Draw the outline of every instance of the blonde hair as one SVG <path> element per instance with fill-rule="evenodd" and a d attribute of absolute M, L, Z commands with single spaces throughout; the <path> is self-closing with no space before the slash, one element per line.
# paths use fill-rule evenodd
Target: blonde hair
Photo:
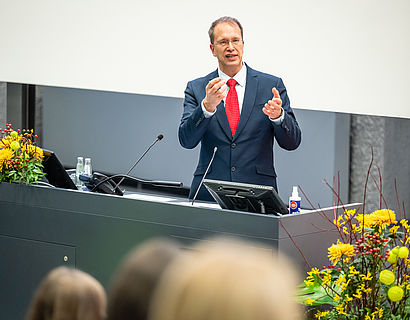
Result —
<path fill-rule="evenodd" d="M 106 299 L 106 295 L 104 289 L 98 281 L 90 275 L 82 271 L 65 267 L 57 267 L 48 273 L 37 288 L 26 317 L 26 320 L 100 320 L 105 319 Z"/>
<path fill-rule="evenodd" d="M 267 248 L 262 249 L 255 244 L 225 239 L 217 239 L 194 247 L 194 251 L 175 261 L 166 271 L 158 286 L 150 311 L 150 320 L 270 320 L 278 319 L 283 320 L 302 319 L 301 310 L 293 298 L 298 281 L 298 276 L 288 261 L 283 257 L 279 257 L 277 253 Z"/>

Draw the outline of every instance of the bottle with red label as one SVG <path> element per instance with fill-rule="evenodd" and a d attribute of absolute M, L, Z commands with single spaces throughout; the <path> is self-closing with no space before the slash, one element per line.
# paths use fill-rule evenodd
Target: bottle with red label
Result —
<path fill-rule="evenodd" d="M 289 208 L 290 214 L 299 213 L 300 213 L 300 207 L 301 199 L 298 194 L 298 190 L 297 186 L 293 186 L 293 189 L 291 197 L 289 199 Z"/>

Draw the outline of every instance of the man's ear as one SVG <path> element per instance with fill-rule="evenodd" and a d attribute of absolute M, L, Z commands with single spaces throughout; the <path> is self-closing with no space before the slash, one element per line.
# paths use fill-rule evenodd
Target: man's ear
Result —
<path fill-rule="evenodd" d="M 215 56 L 216 56 L 214 49 L 214 45 L 212 44 L 210 44 L 210 49 L 214 57 Z"/>

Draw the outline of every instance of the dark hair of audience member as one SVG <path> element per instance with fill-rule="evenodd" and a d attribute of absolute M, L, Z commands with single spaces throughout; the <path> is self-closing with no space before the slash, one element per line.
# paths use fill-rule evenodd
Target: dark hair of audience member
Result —
<path fill-rule="evenodd" d="M 121 264 L 115 274 L 110 287 L 108 297 L 108 307 L 107 312 L 108 320 L 145 320 L 147 317 L 147 313 L 152 294 L 161 275 L 172 259 L 174 259 L 180 252 L 179 245 L 171 240 L 162 238 L 147 240 L 142 244 L 131 251 Z"/>
<path fill-rule="evenodd" d="M 103 320 L 106 316 L 106 295 L 104 289 L 98 281 L 90 275 L 80 270 L 64 267 L 57 267 L 49 272 L 39 285 L 32 300 L 25 319 L 28 320 Z"/>
<path fill-rule="evenodd" d="M 272 248 L 262 248 L 258 244 L 229 239 L 210 239 L 193 247 L 192 251 L 174 260 L 164 273 L 153 296 L 148 319 L 153 320 L 279 320 L 291 320 L 302 319 L 302 310 L 294 299 L 299 278 L 289 261 L 283 256 L 279 257 L 277 252 L 272 252 Z"/>

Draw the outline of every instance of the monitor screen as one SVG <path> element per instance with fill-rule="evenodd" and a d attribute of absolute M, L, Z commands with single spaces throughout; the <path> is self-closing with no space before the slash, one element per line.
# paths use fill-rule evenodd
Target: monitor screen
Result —
<path fill-rule="evenodd" d="M 49 150 L 43 149 L 44 155 L 43 164 L 46 175 L 45 177 L 51 185 L 61 188 L 77 190 L 76 186 L 59 160 L 54 152 Z"/>
<path fill-rule="evenodd" d="M 257 185 L 234 182 L 221 181 L 215 180 L 205 179 L 204 184 L 207 189 L 222 208 L 227 209 L 250 212 L 257 213 L 279 215 L 288 214 L 289 211 L 286 205 L 280 198 L 275 189 L 271 186 Z"/>

